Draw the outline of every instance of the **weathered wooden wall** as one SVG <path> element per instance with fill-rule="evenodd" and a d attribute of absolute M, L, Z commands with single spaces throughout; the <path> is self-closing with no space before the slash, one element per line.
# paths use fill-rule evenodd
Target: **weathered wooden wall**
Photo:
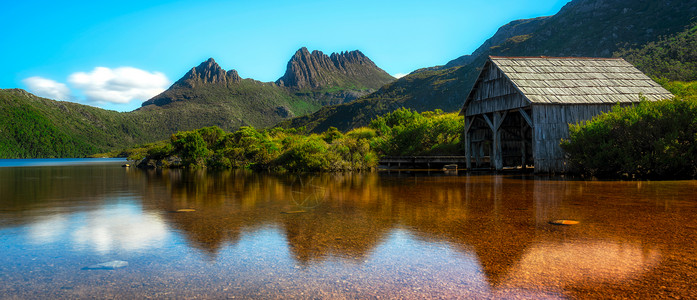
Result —
<path fill-rule="evenodd" d="M 486 69 L 482 74 L 483 76 L 480 82 L 476 85 L 472 95 L 472 101 L 470 101 L 466 111 L 466 116 L 471 116 L 484 113 L 488 113 L 498 111 L 504 111 L 529 105 L 529 102 L 518 92 L 509 79 L 505 77 L 498 67 L 493 64 L 486 64 Z"/>
<path fill-rule="evenodd" d="M 564 157 L 564 153 L 560 146 L 561 140 L 569 137 L 568 124 L 588 120 L 597 115 L 611 110 L 614 105 L 544 105 L 534 104 L 532 111 L 532 118 L 535 126 L 533 135 L 534 163 L 536 173 L 562 173 L 568 170 Z"/>

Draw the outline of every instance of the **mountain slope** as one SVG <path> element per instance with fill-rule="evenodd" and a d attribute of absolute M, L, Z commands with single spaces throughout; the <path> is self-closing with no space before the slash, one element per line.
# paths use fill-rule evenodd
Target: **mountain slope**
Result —
<path fill-rule="evenodd" d="M 459 57 L 442 67 L 427 68 L 404 77 L 357 101 L 344 105 L 323 108 L 311 115 L 283 122 L 280 126 L 306 126 L 308 130 L 318 132 L 332 125 L 342 130 L 367 124 L 366 116 L 382 115 L 397 106 L 425 110 L 441 109 L 445 111 L 454 111 L 460 108 L 482 65 L 489 55 L 508 56 L 572 56 L 609 57 L 621 48 L 630 45 L 642 45 L 663 36 L 681 31 L 697 16 L 697 0 L 679 1 L 669 1 L 575 0 L 568 3 L 554 16 L 512 22 L 504 26 L 491 38 L 471 55 Z M 380 110 L 367 112 L 362 107 Z M 365 101 L 377 101 L 382 103 L 369 104 Z M 328 120 L 341 120 L 337 123 L 332 123 Z"/>
<path fill-rule="evenodd" d="M 142 104 L 141 108 L 131 112 L 120 113 L 74 103 L 58 101 L 37 97 L 22 90 L 0 90 L 0 158 L 59 157 L 81 157 L 91 154 L 129 147 L 137 144 L 166 139 L 173 133 L 215 125 L 227 130 L 233 130 L 245 125 L 264 127 L 273 125 L 284 119 L 313 112 L 325 105 L 343 103 L 373 92 L 376 88 L 395 79 L 379 68 L 359 51 L 344 52 L 327 56 L 318 51 L 310 52 L 302 47 L 287 64 L 298 70 L 312 70 L 304 76 L 295 76 L 295 84 L 284 85 L 241 78 L 235 70 L 225 71 L 212 58 L 193 68 L 167 90 Z M 290 69 L 283 78 L 290 78 L 299 72 Z M 318 65 L 317 61 L 325 61 L 331 65 Z M 313 83 L 307 86 L 301 84 L 305 82 Z"/>
<path fill-rule="evenodd" d="M 69 157 L 83 157 L 87 155 L 116 148 L 122 148 L 152 139 L 138 122 L 129 118 L 129 114 L 121 113 L 69 102 L 57 101 L 38 97 L 20 89 L 6 89 L 0 91 L 0 158 Z"/>
<path fill-rule="evenodd" d="M 643 72 L 650 76 L 657 78 L 663 78 L 675 81 L 697 81 L 697 21 L 685 30 L 676 34 L 670 36 L 664 37 L 657 41 L 648 43 L 640 47 L 628 49 L 623 49 L 615 53 L 614 56 L 621 57 L 633 64 Z"/>

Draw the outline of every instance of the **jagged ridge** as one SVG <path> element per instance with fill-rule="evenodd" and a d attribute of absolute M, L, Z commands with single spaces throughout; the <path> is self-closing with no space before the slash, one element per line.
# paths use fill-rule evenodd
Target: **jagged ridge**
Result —
<path fill-rule="evenodd" d="M 359 88 L 377 89 L 384 84 L 395 79 L 386 72 L 378 67 L 375 63 L 358 50 L 338 53 L 332 53 L 329 57 L 320 51 L 316 50 L 309 52 L 307 48 L 303 47 L 296 52 L 288 63 L 286 73 L 275 82 L 281 86 L 299 89 L 316 89 L 336 86 L 343 87 L 353 86 Z"/>

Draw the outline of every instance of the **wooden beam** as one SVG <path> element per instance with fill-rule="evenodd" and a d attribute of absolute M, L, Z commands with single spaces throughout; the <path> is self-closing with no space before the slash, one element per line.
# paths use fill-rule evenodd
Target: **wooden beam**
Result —
<path fill-rule="evenodd" d="M 519 111 L 524 120 L 526 121 L 529 127 L 534 128 L 534 126 L 532 120 L 528 114 L 521 108 L 519 108 Z"/>
<path fill-rule="evenodd" d="M 495 131 L 495 127 L 493 122 L 491 120 L 486 114 L 482 114 L 482 116 L 485 121 L 492 131 Z"/>
<path fill-rule="evenodd" d="M 506 115 L 507 115 L 507 111 L 505 111 L 501 114 L 500 112 L 495 112 L 496 115 L 498 115 L 498 120 L 496 124 L 495 123 L 497 131 L 498 130 L 502 124 L 505 119 Z M 495 119 L 496 121 L 496 118 Z"/>
<path fill-rule="evenodd" d="M 466 115 L 465 118 L 465 133 L 467 133 L 469 132 L 471 127 L 474 122 L 474 118 L 476 117 L 472 117 L 470 120 Z"/>

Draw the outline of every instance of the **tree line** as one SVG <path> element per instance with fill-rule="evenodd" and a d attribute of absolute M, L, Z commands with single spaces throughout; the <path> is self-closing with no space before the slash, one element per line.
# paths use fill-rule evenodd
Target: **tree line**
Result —
<path fill-rule="evenodd" d="M 169 141 L 158 142 L 127 150 L 129 160 L 138 161 L 140 167 L 171 168 L 209 168 L 218 169 L 241 168 L 260 170 L 291 171 L 340 171 L 365 170 L 375 168 L 381 155 L 460 155 L 463 151 L 460 141 L 464 126 L 464 120 L 455 113 L 444 113 L 439 110 L 420 113 L 410 109 L 402 108 L 373 119 L 369 126 L 357 128 L 344 133 L 333 127 L 320 134 L 302 134 L 303 128 L 294 129 L 274 128 L 260 130 L 250 126 L 243 127 L 233 132 L 227 132 L 217 127 L 207 127 L 196 130 L 180 132 L 172 135 Z"/>

